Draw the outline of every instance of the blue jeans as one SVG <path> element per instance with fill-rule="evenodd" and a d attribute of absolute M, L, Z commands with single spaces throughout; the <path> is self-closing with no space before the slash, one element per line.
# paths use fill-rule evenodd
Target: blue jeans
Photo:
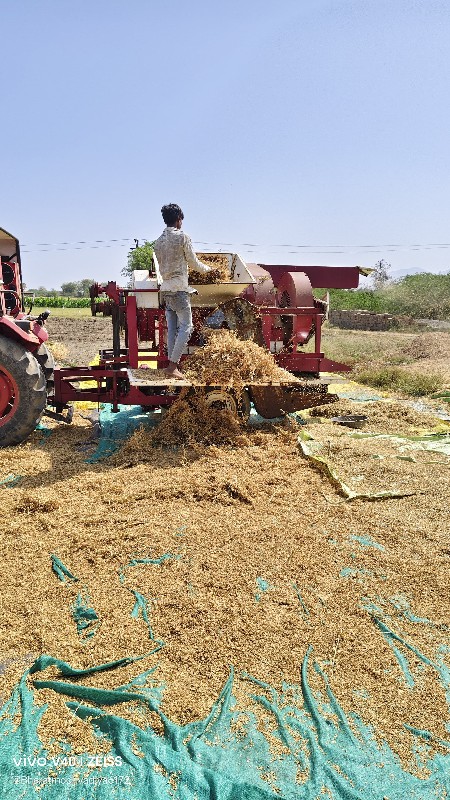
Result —
<path fill-rule="evenodd" d="M 192 314 L 188 292 L 180 291 L 178 292 L 161 292 L 161 301 L 165 308 L 165 313 L 167 324 L 167 345 L 168 357 L 171 362 L 178 364 L 193 331 Z"/>

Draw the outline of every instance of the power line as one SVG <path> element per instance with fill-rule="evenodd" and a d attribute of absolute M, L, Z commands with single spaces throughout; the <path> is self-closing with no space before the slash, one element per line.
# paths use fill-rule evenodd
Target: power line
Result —
<path fill-rule="evenodd" d="M 132 237 L 128 237 L 124 238 L 114 238 L 110 239 L 86 240 L 72 241 L 74 242 L 67 241 L 55 243 L 34 243 L 31 245 L 25 244 L 24 247 L 31 246 L 37 246 L 41 247 L 47 246 L 68 245 L 89 244 L 89 242 L 99 243 L 110 242 L 119 242 L 130 241 Z"/>
<path fill-rule="evenodd" d="M 133 241 L 132 237 L 117 239 L 83 240 L 72 242 L 44 243 L 37 243 L 30 245 L 25 244 L 22 248 L 22 252 L 30 253 L 33 252 L 50 252 L 58 250 L 70 250 L 93 249 L 97 249 L 100 247 L 113 247 L 117 246 L 124 247 L 127 245 L 122 243 L 127 243 Z M 43 248 L 47 248 L 45 249 L 34 250 L 24 249 L 29 247 Z M 89 243 L 93 241 L 93 245 Z"/>
<path fill-rule="evenodd" d="M 349 249 L 354 250 L 374 248 L 379 248 L 384 249 L 391 248 L 396 249 L 400 248 L 409 249 L 417 249 L 437 247 L 442 248 L 446 248 L 450 247 L 450 243 L 420 244 L 376 244 L 354 245 L 340 245 L 336 244 L 308 245 L 284 244 L 270 244 L 238 243 L 208 242 L 196 240 L 193 243 L 206 245 L 251 247 L 268 248 L 272 247 L 277 248 L 293 248 L 301 250 L 316 248 L 340 248 L 332 252 L 341 252 Z M 314 252 L 319 252 L 319 250 L 314 250 Z"/>
<path fill-rule="evenodd" d="M 287 243 L 267 244 L 224 242 L 213 242 L 194 240 L 194 244 L 209 247 L 226 247 L 235 249 L 244 247 L 247 252 L 257 252 L 254 248 L 263 249 L 285 250 L 290 254 L 302 253 L 306 255 L 319 254 L 331 255 L 338 254 L 342 255 L 362 251 L 367 254 L 377 254 L 383 252 L 398 252 L 402 250 L 412 251 L 442 249 L 450 249 L 450 243 L 404 244 L 363 244 L 357 245 L 319 244 L 291 244 Z M 81 240 L 72 242 L 68 241 L 53 243 L 38 243 L 31 245 L 23 245 L 22 253 L 37 253 L 121 247 L 127 247 L 131 242 L 136 241 L 135 237 L 127 237 L 113 239 Z M 145 237 L 140 237 L 143 242 Z"/>
<path fill-rule="evenodd" d="M 117 247 L 124 247 L 128 246 L 123 244 L 113 245 L 97 245 L 82 247 L 78 246 L 74 247 L 60 247 L 37 250 L 32 251 L 28 250 L 22 250 L 23 253 L 36 253 L 53 252 L 73 250 L 78 250 L 97 249 Z"/>

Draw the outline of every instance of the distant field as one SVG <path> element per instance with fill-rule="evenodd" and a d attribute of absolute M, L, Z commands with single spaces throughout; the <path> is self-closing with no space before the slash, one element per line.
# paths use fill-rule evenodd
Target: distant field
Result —
<path fill-rule="evenodd" d="M 52 317 L 75 318 L 83 317 L 91 317 L 91 312 L 90 308 L 50 308 L 49 310 Z M 35 312 L 38 309 L 34 309 Z"/>
<path fill-rule="evenodd" d="M 450 384 L 450 334 L 444 331 L 440 332 L 429 331 L 417 332 L 381 332 L 342 330 L 324 326 L 322 344 L 324 353 L 331 359 L 347 364 L 353 368 L 352 377 L 357 381 L 395 393 L 415 395 L 430 394 Z"/>

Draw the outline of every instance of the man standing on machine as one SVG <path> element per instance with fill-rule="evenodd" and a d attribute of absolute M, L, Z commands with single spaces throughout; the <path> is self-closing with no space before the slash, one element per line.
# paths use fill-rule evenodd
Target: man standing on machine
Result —
<path fill-rule="evenodd" d="M 185 377 L 178 367 L 181 356 L 185 349 L 193 330 L 191 305 L 189 295 L 194 291 L 188 287 L 188 273 L 189 267 L 203 273 L 210 272 L 211 268 L 199 261 L 193 249 L 191 240 L 187 234 L 181 231 L 184 215 L 179 205 L 171 203 L 162 207 L 161 211 L 166 228 L 154 244 L 154 251 L 156 255 L 162 280 L 160 291 L 161 304 L 165 307 L 167 326 L 167 345 L 169 365 L 164 371 L 168 377 L 180 379 Z"/>

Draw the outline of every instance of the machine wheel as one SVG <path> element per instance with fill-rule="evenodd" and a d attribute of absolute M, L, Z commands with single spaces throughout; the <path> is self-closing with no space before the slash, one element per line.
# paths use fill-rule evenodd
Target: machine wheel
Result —
<path fill-rule="evenodd" d="M 42 344 L 35 353 L 34 355 L 40 366 L 44 374 L 46 380 L 47 394 L 49 395 L 54 393 L 54 374 L 55 362 L 52 354 L 48 349 L 45 344 Z"/>
<path fill-rule="evenodd" d="M 235 392 L 224 389 L 213 389 L 206 392 L 205 399 L 208 406 L 221 410 L 228 410 L 235 416 L 239 417 L 246 422 L 250 414 L 250 398 L 247 390 L 243 390 L 243 392 L 239 394 Z"/>
<path fill-rule="evenodd" d="M 46 387 L 46 381 L 44 373 L 35 357 L 20 344 L 0 336 L 0 446 L 5 447 L 22 443 L 31 434 L 40 418 L 45 407 L 47 394 Z"/>

